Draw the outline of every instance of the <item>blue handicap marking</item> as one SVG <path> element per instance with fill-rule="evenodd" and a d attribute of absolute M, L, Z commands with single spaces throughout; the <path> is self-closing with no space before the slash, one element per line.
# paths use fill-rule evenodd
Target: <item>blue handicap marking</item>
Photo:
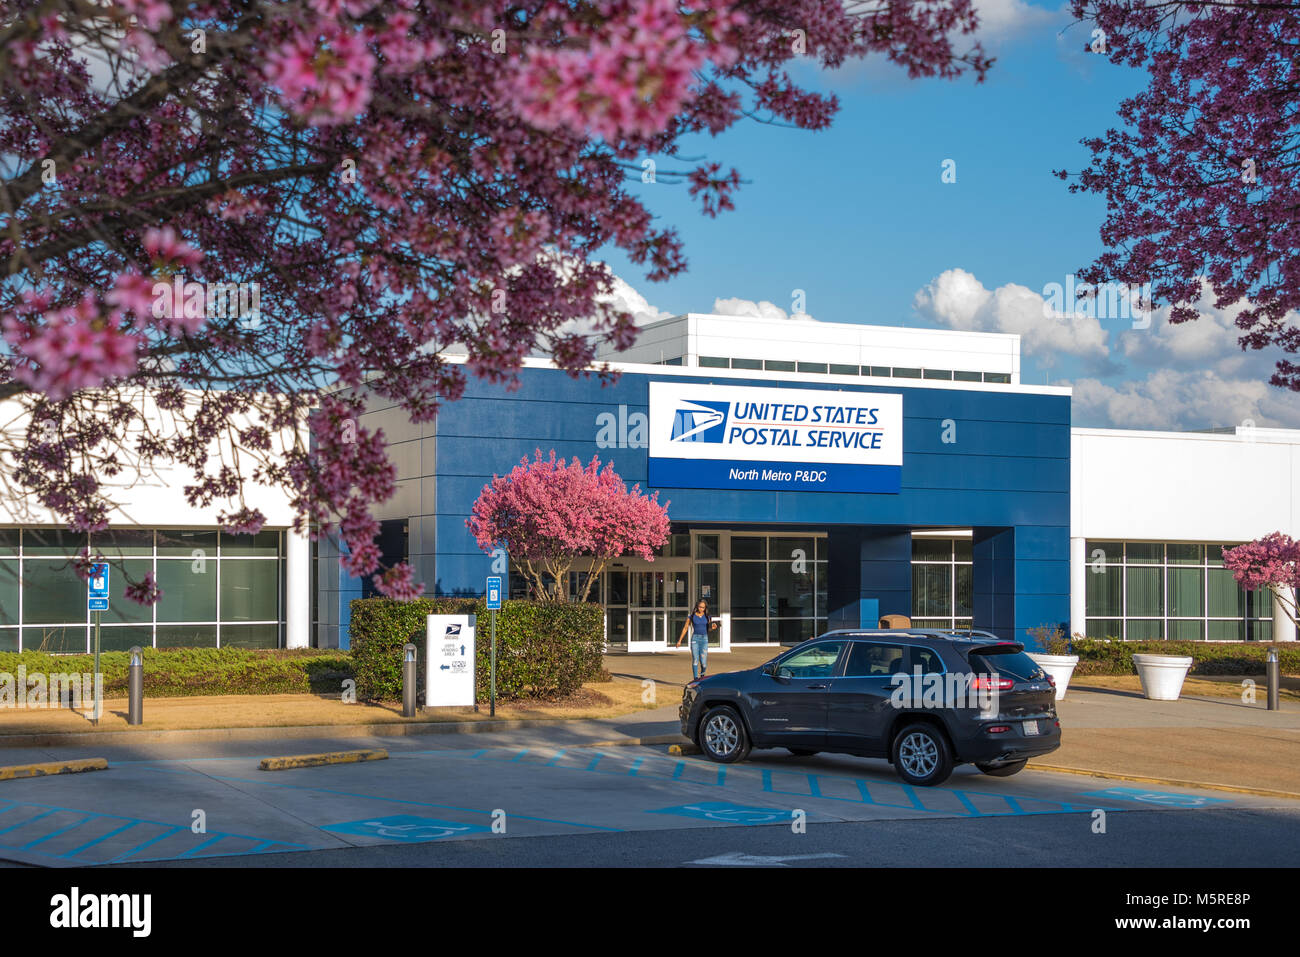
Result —
<path fill-rule="evenodd" d="M 1230 799 L 1215 798 L 1206 796 L 1154 791 L 1140 788 L 1120 787 L 1113 787 L 1101 791 L 1087 792 L 1082 796 L 1121 799 L 1171 807 L 1202 807 L 1216 804 L 1231 803 Z"/>
<path fill-rule="evenodd" d="M 668 814 L 705 819 L 728 823 L 747 824 L 760 824 L 791 820 L 791 811 L 783 809 L 758 807 L 733 804 L 728 802 L 697 802 L 692 804 L 671 807 L 649 811 L 648 813 Z"/>
<path fill-rule="evenodd" d="M 375 837 L 408 842 L 420 842 L 489 831 L 489 827 L 408 815 L 395 815 L 385 817 L 369 818 L 327 826 L 323 830 L 339 833 Z"/>

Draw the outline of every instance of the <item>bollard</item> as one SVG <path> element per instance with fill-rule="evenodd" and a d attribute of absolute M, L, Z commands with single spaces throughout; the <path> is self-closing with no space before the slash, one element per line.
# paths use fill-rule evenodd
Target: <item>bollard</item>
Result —
<path fill-rule="evenodd" d="M 1272 648 L 1267 651 L 1266 658 L 1267 704 L 1267 710 L 1279 710 L 1279 703 L 1280 670 L 1278 652 L 1276 648 Z"/>
<path fill-rule="evenodd" d="M 412 643 L 406 643 L 404 650 L 403 673 L 403 702 L 402 717 L 414 717 L 416 713 L 416 646 Z"/>
<path fill-rule="evenodd" d="M 128 725 L 142 725 L 143 674 L 142 653 L 140 646 L 135 646 L 130 649 L 129 682 Z"/>

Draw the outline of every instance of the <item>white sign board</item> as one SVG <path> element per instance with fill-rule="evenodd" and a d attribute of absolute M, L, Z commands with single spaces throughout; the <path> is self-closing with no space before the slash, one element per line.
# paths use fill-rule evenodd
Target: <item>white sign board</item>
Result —
<path fill-rule="evenodd" d="M 859 391 L 784 388 L 754 388 L 671 382 L 649 383 L 650 424 L 648 485 L 662 487 L 898 493 L 901 485 L 903 406 L 902 394 Z"/>
<path fill-rule="evenodd" d="M 426 707 L 457 706 L 473 706 L 475 702 L 475 615 L 427 615 L 426 648 Z"/>

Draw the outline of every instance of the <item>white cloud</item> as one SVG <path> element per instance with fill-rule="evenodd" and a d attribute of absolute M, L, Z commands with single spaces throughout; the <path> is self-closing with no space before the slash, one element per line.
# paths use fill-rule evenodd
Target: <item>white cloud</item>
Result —
<path fill-rule="evenodd" d="M 1083 426 L 1140 429 L 1175 429 L 1230 427 L 1247 424 L 1259 427 L 1300 428 L 1300 405 L 1291 393 L 1268 385 L 1266 380 L 1257 378 L 1227 379 L 1209 370 L 1160 369 L 1152 372 L 1143 380 L 1110 385 L 1093 378 L 1080 379 L 1073 383 L 1073 424 Z"/>
<path fill-rule="evenodd" d="M 958 267 L 943 272 L 915 295 L 913 306 L 920 315 L 940 325 L 953 329 L 1016 334 L 1021 336 L 1022 353 L 1037 359 L 1040 365 L 1051 368 L 1061 356 L 1076 356 L 1104 368 L 1108 360 L 1107 333 L 1094 316 L 1064 316 L 1051 309 L 1042 295 L 1022 285 L 1010 283 L 990 291 L 972 274 Z"/>
<path fill-rule="evenodd" d="M 805 314 L 788 314 L 785 310 L 771 302 L 766 300 L 757 302 L 733 297 L 734 298 L 715 298 L 712 314 L 731 316 L 739 316 L 773 320 L 783 320 L 792 319 L 802 321 L 815 321 L 812 316 Z"/>
<path fill-rule="evenodd" d="M 1223 378 L 1267 380 L 1274 370 L 1277 350 L 1241 350 L 1239 338 L 1243 332 L 1235 323 L 1244 303 L 1223 310 L 1213 307 L 1213 296 L 1208 287 L 1203 285 L 1203 297 L 1197 310 L 1198 318 L 1188 322 L 1174 324 L 1169 322 L 1169 307 L 1164 307 L 1152 312 L 1150 328 L 1125 330 L 1118 334 L 1117 349 L 1124 357 L 1137 365 L 1153 369 L 1211 370 Z"/>
<path fill-rule="evenodd" d="M 636 324 L 640 326 L 663 319 L 672 317 L 674 313 L 660 309 L 650 303 L 641 293 L 620 277 L 615 276 L 612 290 L 609 294 L 596 297 L 598 301 L 611 303 L 623 311 L 631 314 Z"/>
<path fill-rule="evenodd" d="M 979 25 L 974 37 L 990 50 L 1030 34 L 1045 36 L 1054 28 L 1059 28 L 1067 24 L 1073 19 L 1065 6 L 1052 10 L 1018 0 L 977 0 L 974 5 L 979 21 Z"/>

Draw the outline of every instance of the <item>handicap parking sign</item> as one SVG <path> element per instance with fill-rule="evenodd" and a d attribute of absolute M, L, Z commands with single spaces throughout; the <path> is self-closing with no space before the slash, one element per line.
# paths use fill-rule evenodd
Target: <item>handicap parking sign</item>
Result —
<path fill-rule="evenodd" d="M 1153 791 L 1148 789 L 1125 787 L 1114 787 L 1103 790 L 1087 793 L 1083 796 L 1127 800 L 1160 806 L 1194 808 L 1232 802 L 1228 799 L 1222 799 L 1199 795 Z"/>
<path fill-rule="evenodd" d="M 491 831 L 489 827 L 408 815 L 383 816 L 325 826 L 323 830 L 344 834 L 375 837 L 404 842 L 424 842 L 449 837 L 467 836 L 474 833 Z"/>
<path fill-rule="evenodd" d="M 649 811 L 648 813 L 667 814 L 705 819 L 723 823 L 746 824 L 761 824 L 791 821 L 791 811 L 785 809 L 757 807 L 738 805 L 726 802 L 697 802 L 692 804 L 671 807 Z"/>

